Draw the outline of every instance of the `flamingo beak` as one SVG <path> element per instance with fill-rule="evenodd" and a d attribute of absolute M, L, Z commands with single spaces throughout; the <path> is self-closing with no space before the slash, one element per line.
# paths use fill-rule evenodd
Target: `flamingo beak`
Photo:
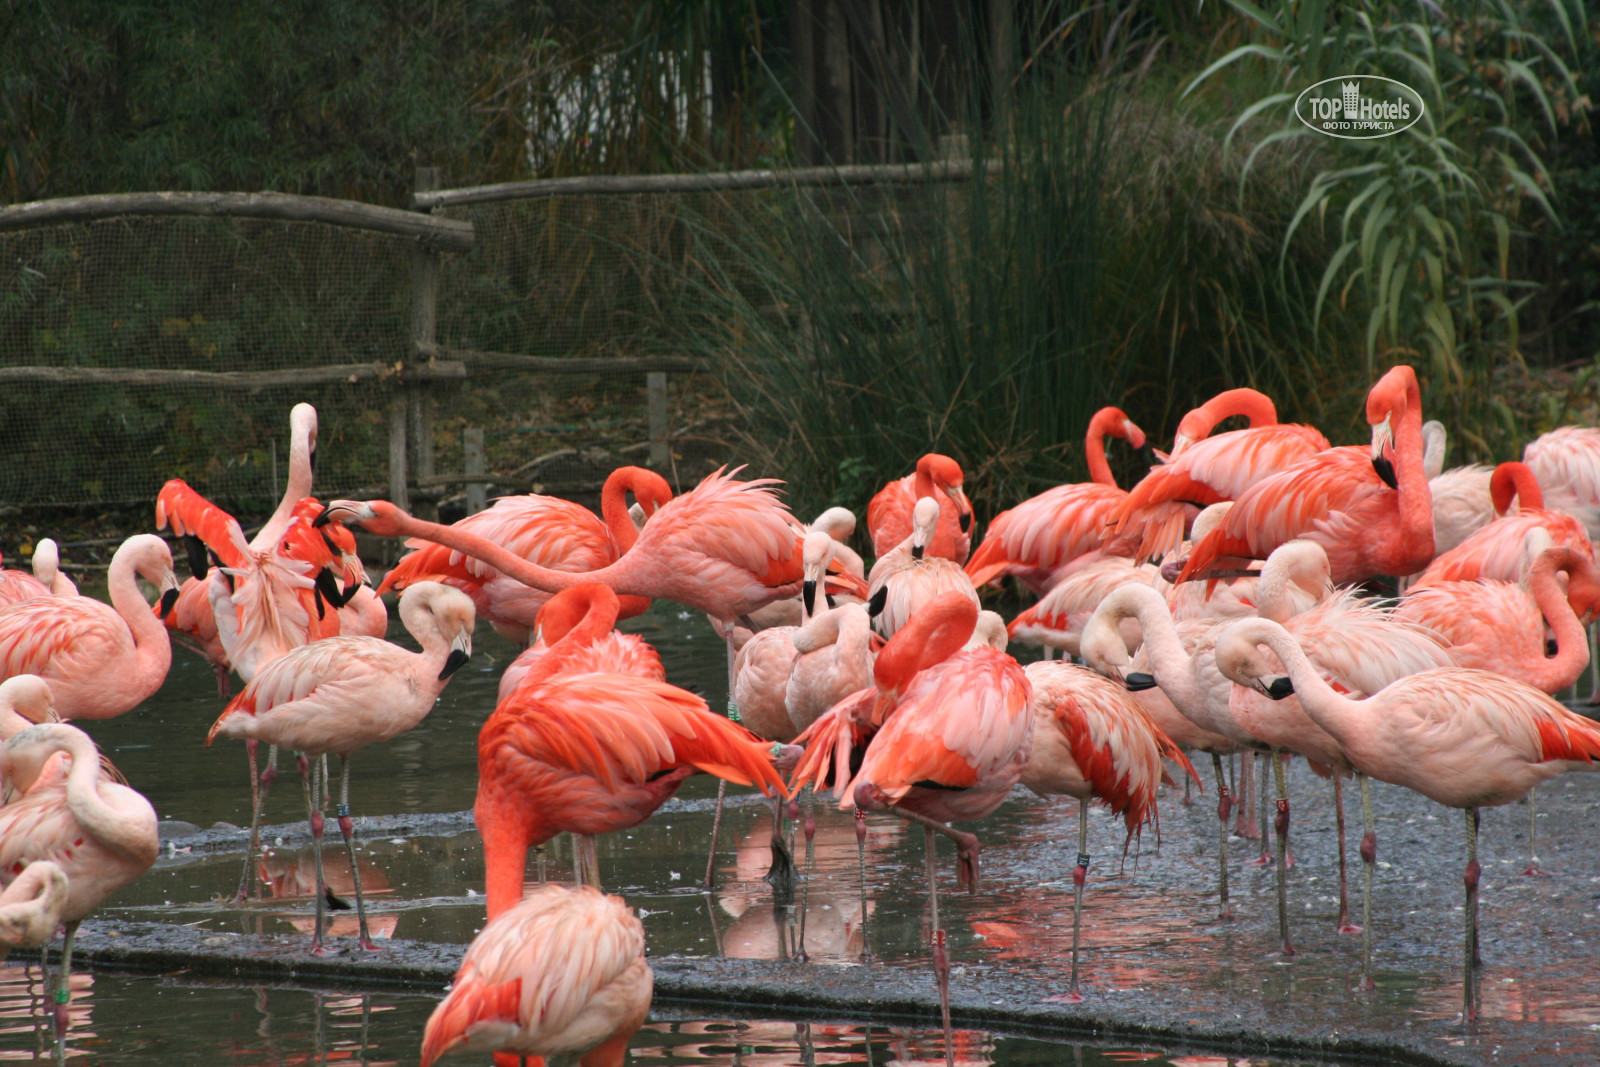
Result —
<path fill-rule="evenodd" d="M 1391 416 L 1386 415 L 1382 422 L 1373 426 L 1372 445 L 1372 463 L 1375 471 L 1385 484 L 1394 489 L 1398 488 L 1393 462 L 1389 455 L 1393 450 L 1393 433 Z"/>
<path fill-rule="evenodd" d="M 1157 687 L 1157 683 L 1153 675 L 1145 672 L 1129 672 L 1124 679 L 1125 686 L 1129 692 L 1139 692 Z"/>
<path fill-rule="evenodd" d="M 815 580 L 809 579 L 802 582 L 802 598 L 806 616 L 810 617 L 815 611 L 816 592 L 817 584 Z"/>
<path fill-rule="evenodd" d="M 1268 681 L 1257 677 L 1255 684 L 1259 691 L 1274 701 L 1280 701 L 1294 694 L 1294 689 L 1291 679 L 1285 676 L 1279 676 Z"/>
<path fill-rule="evenodd" d="M 920 560 L 924 558 L 925 552 L 925 546 L 917 544 L 913 544 L 911 551 L 912 558 L 915 560 Z"/>
<path fill-rule="evenodd" d="M 163 591 L 161 595 L 159 616 L 164 620 L 170 615 L 179 596 L 179 589 L 175 576 L 169 572 L 162 582 Z"/>
<path fill-rule="evenodd" d="M 441 681 L 446 680 L 469 660 L 471 653 L 471 632 L 463 631 L 452 640 L 449 654 L 443 668 L 438 676 Z"/>
<path fill-rule="evenodd" d="M 345 501 L 331 503 L 314 519 L 312 525 L 316 528 L 323 527 L 334 521 L 345 523 L 354 523 L 358 525 L 365 521 L 376 517 L 376 512 L 368 505 Z"/>
<path fill-rule="evenodd" d="M 198 579 L 204 579 L 207 575 L 209 568 L 205 545 L 199 537 L 189 534 L 185 534 L 180 539 L 183 544 L 191 574 Z"/>
<path fill-rule="evenodd" d="M 973 520 L 972 507 L 960 486 L 952 486 L 947 489 L 947 494 L 957 507 L 959 516 L 959 526 L 962 533 L 970 533 Z"/>
<path fill-rule="evenodd" d="M 1144 447 L 1146 439 L 1144 432 L 1131 420 L 1125 420 L 1123 427 L 1125 438 L 1132 449 L 1139 449 Z"/>
<path fill-rule="evenodd" d="M 869 616 L 874 618 L 881 614 L 886 604 L 888 589 L 886 584 L 877 590 L 871 597 L 868 603 Z"/>

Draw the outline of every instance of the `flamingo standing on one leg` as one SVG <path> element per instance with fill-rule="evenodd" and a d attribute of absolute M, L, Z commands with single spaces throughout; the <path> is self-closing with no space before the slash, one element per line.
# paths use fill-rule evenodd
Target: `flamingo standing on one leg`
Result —
<path fill-rule="evenodd" d="M 126 713 L 157 692 L 168 673 L 172 648 L 161 621 L 153 615 L 136 581 L 141 576 L 161 590 L 161 612 L 169 611 L 179 592 L 170 552 L 160 537 L 143 533 L 130 538 L 115 552 L 108 571 L 110 606 L 90 597 L 36 597 L 0 608 L 0 679 L 36 673 L 50 684 L 61 719 L 103 719 Z"/>
<path fill-rule="evenodd" d="M 1069 992 L 1061 1000 L 1081 1002 L 1078 974 L 1082 895 L 1090 860 L 1087 840 L 1089 803 L 1096 799 L 1125 820 L 1128 842 L 1156 812 L 1156 792 L 1163 776 L 1162 759 L 1172 759 L 1199 781 L 1191 763 L 1122 686 L 1089 669 L 1061 663 L 1038 662 L 1025 668 L 1032 691 L 1034 737 L 1029 759 L 1019 781 L 1038 795 L 1065 794 L 1079 800 L 1078 854 L 1073 872 L 1074 892 L 1073 954 Z"/>
<path fill-rule="evenodd" d="M 1144 447 L 1145 434 L 1117 407 L 1105 407 L 1096 412 L 1089 422 L 1084 448 L 1091 481 L 1054 487 L 996 516 L 989 524 L 983 541 L 965 566 L 975 586 L 981 586 L 1004 574 L 1012 574 L 1036 595 L 1041 597 L 1083 557 L 1102 548 L 1106 523 L 1127 495 L 1116 483 L 1105 454 L 1104 438 L 1109 435 L 1127 441 L 1134 450 Z"/>
<path fill-rule="evenodd" d="M 719 468 L 690 491 L 664 505 L 644 527 L 633 547 L 611 565 L 578 575 L 531 564 L 498 546 L 457 528 L 419 521 L 387 502 L 334 501 L 320 520 L 345 518 L 383 536 L 419 536 L 472 555 L 524 583 L 554 593 L 586 582 L 603 582 L 619 594 L 669 599 L 723 619 L 736 619 L 767 604 L 800 593 L 802 574 L 801 526 L 773 493 L 774 480 L 739 481 Z M 704 885 L 713 883 L 725 785 L 720 786 Z M 730 697 L 733 691 L 735 654 L 731 628 L 725 631 Z"/>
<path fill-rule="evenodd" d="M 1370 454 L 1360 446 L 1328 449 L 1260 481 L 1241 494 L 1218 528 L 1195 544 L 1178 581 L 1210 577 L 1209 572 L 1229 559 L 1263 559 L 1282 543 L 1303 537 L 1321 544 L 1328 553 L 1334 584 L 1344 585 L 1382 575 L 1402 577 L 1422 569 L 1434 555 L 1431 501 L 1423 461 L 1420 392 L 1413 369 L 1403 364 L 1390 369 L 1370 390 L 1365 414 L 1374 431 Z"/>
<path fill-rule="evenodd" d="M 51 939 L 62 920 L 62 914 L 68 900 L 68 882 L 65 872 L 56 864 L 46 859 L 28 863 L 0 894 L 0 962 L 4 962 L 11 948 L 39 948 Z"/>
<path fill-rule="evenodd" d="M 456 522 L 453 527 L 497 544 L 532 563 L 563 571 L 592 571 L 613 563 L 637 541 L 638 531 L 630 517 L 626 494 L 632 492 L 646 519 L 674 496 L 664 477 L 645 468 L 626 466 L 615 469 L 607 478 L 601 492 L 601 519 L 584 506 L 558 497 L 533 494 L 499 498 L 491 508 Z M 480 616 L 510 641 L 524 646 L 540 609 L 552 594 L 521 581 L 461 551 L 415 537 L 407 543 L 413 549 L 385 577 L 378 591 L 399 590 L 418 580 L 433 580 L 462 590 L 472 598 Z M 629 597 L 623 601 L 623 618 L 638 614 L 648 609 L 648 599 Z"/>
<path fill-rule="evenodd" d="M 653 975 L 646 960 L 643 924 L 620 897 L 607 896 L 590 886 L 570 887 L 546 884 L 491 920 L 468 947 L 447 995 L 435 1009 L 425 1027 L 420 1060 L 423 1067 L 452 1052 L 494 1052 L 497 1065 L 542 1056 L 556 1062 L 581 1062 L 592 1067 L 622 1067 L 629 1038 L 645 1021 L 653 994 Z"/>
<path fill-rule="evenodd" d="M 552 645 L 483 725 L 478 742 L 479 785 L 474 811 L 484 841 L 489 916 L 493 918 L 521 899 L 527 850 L 566 830 L 579 835 L 580 881 L 599 880 L 593 836 L 642 824 L 697 769 L 769 792 L 783 788 L 772 762 L 784 749 L 761 741 L 741 726 L 711 713 L 700 698 L 663 682 L 602 668 L 589 650 L 609 634 L 617 618 L 617 597 L 605 584 L 588 583 L 560 592 L 546 607 L 569 604 L 581 609 L 581 620 Z"/>
<path fill-rule="evenodd" d="M 262 667 L 248 686 L 226 707 L 205 738 L 208 745 L 219 735 L 266 742 L 302 752 L 301 769 L 316 860 L 316 916 L 311 951 L 321 954 L 324 905 L 321 842 L 323 826 L 322 799 L 327 787 L 320 759 L 305 760 L 331 753 L 340 757 L 341 791 L 336 813 L 354 876 L 361 946 L 372 950 L 353 845 L 353 826 L 349 811 L 349 756 L 359 748 L 397 736 L 418 724 L 432 709 L 450 676 L 470 657 L 475 611 L 466 594 L 435 583 L 417 583 L 401 597 L 400 618 L 422 649 L 415 653 L 378 638 L 349 636 L 327 638 L 290 651 Z"/>
<path fill-rule="evenodd" d="M 875 555 L 881 557 L 910 536 L 913 527 L 912 514 L 917 500 L 934 497 L 939 503 L 939 516 L 935 534 L 928 546 L 929 554 L 964 564 L 969 555 L 974 522 L 973 509 L 963 490 L 964 474 L 959 464 L 950 457 L 930 452 L 919 459 L 914 473 L 886 484 L 868 503 L 867 522 Z"/>
<path fill-rule="evenodd" d="M 1240 620 L 1223 635 L 1224 661 L 1234 665 L 1232 679 L 1274 697 L 1296 693 L 1306 713 L 1341 744 L 1353 765 L 1373 777 L 1414 790 L 1436 802 L 1465 810 L 1468 850 L 1465 883 L 1464 1015 L 1476 1018 L 1475 972 L 1478 965 L 1477 898 L 1481 869 L 1476 858 L 1479 808 L 1513 803 L 1541 782 L 1571 770 L 1593 770 L 1600 751 L 1600 725 L 1574 714 L 1535 687 L 1489 672 L 1453 667 L 1422 672 L 1399 680 L 1362 701 L 1341 696 L 1323 680 L 1292 636 L 1270 620 Z M 1268 646 L 1288 672 L 1287 683 L 1254 648 Z"/>
<path fill-rule="evenodd" d="M 81 730 L 64 723 L 35 725 L 16 734 L 0 746 L 0 777 L 19 795 L 0 809 L 0 889 L 8 886 L 34 861 L 47 860 L 58 865 L 68 878 L 68 894 L 59 916 L 66 930 L 55 1002 L 57 1034 L 66 1032 L 72 946 L 80 921 L 109 896 L 138 877 L 154 863 L 158 852 L 156 813 L 144 797 L 127 786 L 106 779 L 95 745 Z M 49 771 L 59 752 L 67 754 L 71 767 L 64 776 Z"/>

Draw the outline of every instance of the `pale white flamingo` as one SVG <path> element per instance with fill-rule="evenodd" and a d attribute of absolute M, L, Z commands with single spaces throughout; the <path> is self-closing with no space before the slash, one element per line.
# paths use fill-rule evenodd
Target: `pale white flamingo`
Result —
<path fill-rule="evenodd" d="M 818 614 L 801 626 L 792 639 L 795 654 L 785 693 L 785 707 L 795 734 L 802 732 L 832 706 L 851 694 L 872 685 L 873 635 L 867 610 L 861 604 L 842 604 Z"/>
<path fill-rule="evenodd" d="M 47 860 L 30 862 L 0 893 L 0 963 L 5 960 L 10 950 L 16 948 L 36 948 L 48 943 L 61 923 L 63 911 L 68 901 L 68 883 L 66 874 L 58 865 Z"/>
<path fill-rule="evenodd" d="M 1435 552 L 1441 554 L 1455 547 L 1477 530 L 1493 520 L 1495 513 L 1490 487 L 1493 468 L 1483 464 L 1471 464 L 1443 470 L 1448 434 L 1442 424 L 1434 419 L 1423 423 L 1424 469 L 1429 481 L 1434 524 Z"/>
<path fill-rule="evenodd" d="M 1363 700 L 1352 700 L 1336 692 L 1309 661 L 1297 641 L 1275 622 L 1259 619 L 1234 622 L 1222 639 L 1234 681 L 1276 697 L 1296 693 L 1305 712 L 1339 742 L 1352 765 L 1375 778 L 1411 789 L 1443 805 L 1465 810 L 1468 854 L 1465 876 L 1464 1015 L 1476 1017 L 1477 899 L 1481 869 L 1476 856 L 1479 808 L 1513 803 L 1542 782 L 1570 770 L 1595 770 L 1594 757 L 1600 756 L 1600 726 L 1573 713 L 1536 688 L 1489 672 L 1451 666 L 1405 677 Z M 1256 648 L 1268 646 L 1288 672 L 1285 680 Z"/>
<path fill-rule="evenodd" d="M 1523 461 L 1532 469 L 1544 491 L 1545 500 L 1550 508 L 1575 516 L 1582 522 L 1591 541 L 1600 539 L 1600 427 L 1564 426 L 1548 432 L 1528 444 L 1523 450 Z"/>
<path fill-rule="evenodd" d="M 161 590 L 161 612 L 169 611 L 179 592 L 169 549 L 159 536 L 145 534 L 132 536 L 118 548 L 107 571 L 111 605 L 86 596 L 32 598 L 0 608 L 0 678 L 36 673 L 50 684 L 61 719 L 103 719 L 126 713 L 154 694 L 165 679 L 171 662 L 171 645 L 162 622 L 153 614 L 138 586 L 140 576 Z"/>
<path fill-rule="evenodd" d="M 643 925 L 620 897 L 605 895 L 593 887 L 544 884 L 491 920 L 469 945 L 446 997 L 434 1010 L 424 1029 L 421 1067 L 430 1067 L 440 1056 L 457 1052 L 513 1054 L 508 1058 L 543 1057 L 554 1063 L 582 1063 L 589 1067 L 622 1067 L 629 1038 L 643 1025 L 652 999 L 653 975 L 646 960 Z"/>
<path fill-rule="evenodd" d="M 323 895 L 321 877 L 322 800 L 325 790 L 320 759 L 305 759 L 331 753 L 340 757 L 341 789 L 336 815 L 353 870 L 357 871 L 349 806 L 349 756 L 359 748 L 397 736 L 418 724 L 432 709 L 450 676 L 470 657 L 475 611 L 467 595 L 434 582 L 419 582 L 403 593 L 398 614 L 422 650 L 414 653 L 379 638 L 346 636 L 327 638 L 295 649 L 263 666 L 247 687 L 229 703 L 207 735 L 207 745 L 220 735 L 284 746 L 303 754 L 300 765 L 317 864 L 318 882 L 312 952 L 322 953 Z M 359 873 L 355 882 L 361 948 L 373 948 L 367 929 Z"/>
<path fill-rule="evenodd" d="M 156 813 L 141 794 L 104 776 L 98 753 L 90 737 L 71 725 L 59 723 L 34 725 L 12 736 L 0 748 L 0 776 L 17 795 L 0 810 L 0 888 L 7 886 L 33 862 L 46 859 L 60 867 L 68 879 L 67 899 L 59 914 L 66 930 L 56 999 L 56 1025 L 59 1034 L 67 1024 L 69 977 L 73 942 L 80 922 L 104 900 L 138 877 L 154 863 L 158 852 Z M 65 776 L 49 772 L 64 752 L 71 765 Z"/>

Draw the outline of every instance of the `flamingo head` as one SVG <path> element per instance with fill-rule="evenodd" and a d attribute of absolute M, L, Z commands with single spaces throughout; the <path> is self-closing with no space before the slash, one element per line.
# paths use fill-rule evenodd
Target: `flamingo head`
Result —
<path fill-rule="evenodd" d="M 1267 620 L 1246 618 L 1228 628 L 1217 641 L 1214 653 L 1214 662 L 1221 673 L 1237 684 L 1254 690 L 1277 702 L 1295 693 L 1291 680 L 1281 674 L 1281 667 L 1262 651 L 1261 645 L 1268 627 L 1282 634 L 1281 627 Z"/>
<path fill-rule="evenodd" d="M 1420 393 L 1414 370 L 1408 365 L 1398 364 L 1387 372 L 1372 388 L 1367 398 L 1367 420 L 1373 428 L 1372 441 L 1372 463 L 1377 474 L 1390 488 L 1397 488 L 1394 461 L 1394 427 L 1416 408 L 1415 414 L 1420 418 Z"/>
<path fill-rule="evenodd" d="M 947 494 L 956 507 L 960 529 L 964 533 L 970 533 L 973 521 L 973 509 L 963 490 L 964 474 L 959 464 L 952 457 L 930 452 L 919 459 L 917 466 L 917 476 L 914 488 L 919 498 L 930 495 L 936 489 Z"/>
<path fill-rule="evenodd" d="M 875 718 L 887 710 L 897 695 L 916 673 L 946 659 L 961 649 L 976 628 L 979 612 L 978 605 L 963 592 L 951 591 L 940 595 L 924 605 L 897 631 L 880 652 L 874 664 L 874 678 L 879 690 L 878 705 L 875 709 Z"/>
<path fill-rule="evenodd" d="M 802 540 L 803 577 L 802 582 L 802 597 L 805 614 L 808 618 L 816 613 L 817 590 L 825 579 L 827 569 L 833 558 L 835 541 L 826 531 L 812 529 Z"/>
<path fill-rule="evenodd" d="M 437 582 L 421 581 L 408 586 L 400 598 L 399 612 L 406 629 L 426 648 L 434 637 L 441 638 L 448 647 L 444 663 L 438 677 L 442 681 L 446 680 L 470 659 L 476 611 L 471 599 L 463 592 Z"/>
<path fill-rule="evenodd" d="M 855 514 L 847 508 L 840 506 L 835 506 L 827 509 L 816 517 L 811 524 L 811 529 L 825 531 L 830 537 L 839 542 L 847 542 L 856 529 L 857 522 Z"/>
<path fill-rule="evenodd" d="M 52 723 L 61 721 L 56 711 L 52 691 L 47 681 L 37 675 L 21 674 L 13 677 L 0 684 L 0 708 L 9 707 L 32 723 Z"/>
<path fill-rule="evenodd" d="M 391 537 L 401 536 L 400 523 L 406 514 L 403 510 L 386 501 L 335 500 L 330 502 L 313 522 L 313 526 L 320 528 L 336 521 L 347 525 L 356 525 L 375 535 Z"/>
<path fill-rule="evenodd" d="M 131 559 L 134 572 L 160 590 L 158 614 L 163 620 L 170 614 L 179 596 L 179 584 L 175 574 L 171 552 L 163 538 L 150 534 L 141 534 L 128 538 L 115 554 L 119 557 L 125 556 Z"/>
<path fill-rule="evenodd" d="M 931 497 L 921 497 L 913 508 L 913 531 L 911 541 L 911 554 L 914 560 L 923 559 L 927 548 L 934 538 L 940 511 L 937 500 Z"/>

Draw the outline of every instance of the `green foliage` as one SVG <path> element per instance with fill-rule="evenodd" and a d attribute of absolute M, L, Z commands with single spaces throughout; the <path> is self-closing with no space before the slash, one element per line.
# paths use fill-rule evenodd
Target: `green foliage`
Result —
<path fill-rule="evenodd" d="M 1256 141 L 1249 163 L 1267 151 L 1304 153 L 1311 169 L 1305 193 L 1281 240 L 1285 260 L 1307 229 L 1329 247 L 1313 309 L 1319 321 L 1339 310 L 1361 317 L 1368 377 L 1388 362 L 1413 361 L 1430 381 L 1429 402 L 1445 404 L 1452 429 L 1481 456 L 1497 452 L 1492 443 L 1516 428 L 1495 426 L 1491 386 L 1496 369 L 1519 361 L 1519 310 L 1536 285 L 1512 275 L 1513 243 L 1541 223 L 1558 224 L 1544 159 L 1547 144 L 1585 106 L 1567 62 L 1586 23 L 1578 0 L 1446 0 L 1439 4 L 1393 4 L 1382 0 L 1283 2 L 1263 7 L 1241 0 L 1229 1 L 1254 38 L 1220 58 L 1193 80 L 1191 90 L 1239 64 L 1260 63 L 1271 72 L 1274 90 L 1241 112 L 1229 136 L 1259 119 L 1280 121 L 1282 127 Z M 1299 91 L 1324 78 L 1347 74 L 1378 74 L 1401 81 L 1420 92 L 1426 107 L 1422 121 L 1394 136 L 1365 141 L 1332 140 L 1303 126 L 1291 113 Z"/>

